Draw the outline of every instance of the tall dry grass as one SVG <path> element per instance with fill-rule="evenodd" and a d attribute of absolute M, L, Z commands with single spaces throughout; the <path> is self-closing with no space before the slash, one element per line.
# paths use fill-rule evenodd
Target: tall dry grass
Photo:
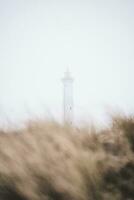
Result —
<path fill-rule="evenodd" d="M 95 129 L 70 127 L 65 125 L 60 125 L 55 122 L 49 122 L 39 121 L 29 122 L 26 127 L 19 130 L 11 131 L 0 131 L 0 199 L 3 200 L 102 200 L 130 200 L 134 199 L 134 117 L 129 118 L 117 116 L 113 118 L 111 125 L 107 128 L 99 131 Z"/>

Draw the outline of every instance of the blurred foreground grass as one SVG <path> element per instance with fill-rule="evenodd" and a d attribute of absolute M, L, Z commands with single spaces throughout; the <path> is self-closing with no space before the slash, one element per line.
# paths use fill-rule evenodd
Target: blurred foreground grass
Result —
<path fill-rule="evenodd" d="M 36 121 L 28 123 L 26 127 L 20 130 L 8 131 L 0 130 L 0 200 L 102 200 L 130 200 L 134 199 L 134 118 L 132 117 L 114 116 L 111 124 L 107 128 L 100 130 L 85 127 L 81 128 L 70 127 L 66 125 L 60 125 L 55 122 L 50 122 Z"/>

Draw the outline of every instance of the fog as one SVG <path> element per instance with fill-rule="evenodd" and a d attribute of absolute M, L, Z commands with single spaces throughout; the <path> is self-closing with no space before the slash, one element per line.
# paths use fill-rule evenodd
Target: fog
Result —
<path fill-rule="evenodd" d="M 107 112 L 120 110 L 126 113 L 133 113 L 134 109 L 134 96 L 133 89 L 134 81 L 133 77 L 134 71 L 134 58 L 133 54 L 134 50 L 134 0 L 60 0 L 5 0 L 0 0 L 0 117 L 1 121 L 8 121 L 23 120 L 35 116 L 44 116 L 57 119 L 62 119 L 62 104 L 63 90 L 61 80 L 67 67 L 69 67 L 71 73 L 74 78 L 74 100 L 75 120 L 97 119 L 101 121 L 105 121 Z"/>

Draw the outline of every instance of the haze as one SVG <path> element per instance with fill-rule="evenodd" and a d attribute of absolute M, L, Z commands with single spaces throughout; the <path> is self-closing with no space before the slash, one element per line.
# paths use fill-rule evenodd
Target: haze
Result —
<path fill-rule="evenodd" d="M 134 0 L 67 0 L 11 0 L 0 0 L 0 109 L 1 121 L 12 120 L 22 120 L 35 115 L 44 115 L 60 119 L 62 118 L 62 86 L 61 79 L 68 66 L 74 78 L 74 93 L 75 119 L 81 118 L 83 120 L 92 117 L 100 120 L 105 119 L 106 111 L 117 108 L 127 113 L 134 113 L 134 95 L 133 90 L 134 80 L 133 76 L 134 72 Z"/>

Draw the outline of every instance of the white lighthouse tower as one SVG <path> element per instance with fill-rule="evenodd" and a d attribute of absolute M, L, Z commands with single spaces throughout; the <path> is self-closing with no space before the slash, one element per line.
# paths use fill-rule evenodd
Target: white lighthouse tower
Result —
<path fill-rule="evenodd" d="M 64 75 L 64 78 L 62 79 L 63 85 L 63 101 L 64 121 L 66 123 L 72 124 L 73 122 L 73 78 L 72 78 L 70 73 L 69 70 L 67 70 Z"/>

